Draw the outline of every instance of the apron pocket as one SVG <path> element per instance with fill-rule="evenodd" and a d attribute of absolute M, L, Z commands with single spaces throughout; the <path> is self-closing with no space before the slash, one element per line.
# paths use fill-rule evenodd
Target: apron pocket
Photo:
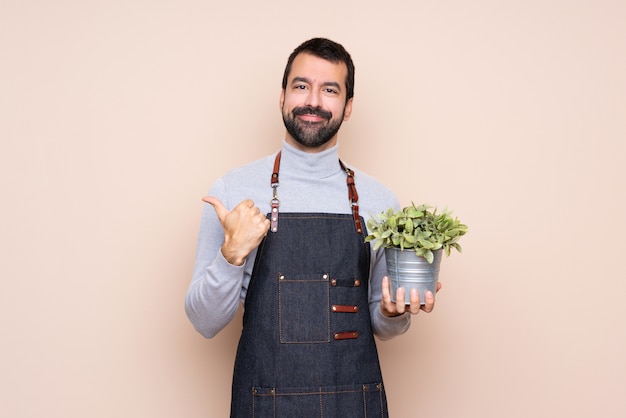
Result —
<path fill-rule="evenodd" d="M 329 274 L 321 274 L 297 274 L 293 275 L 279 274 L 278 296 L 279 300 L 279 314 L 280 343 L 330 343 L 330 317 L 329 294 Z"/>
<path fill-rule="evenodd" d="M 304 418 L 317 417 L 368 418 L 379 418 L 388 416 L 383 385 L 382 383 L 371 383 L 373 384 L 338 386 L 332 386 L 301 388 L 263 388 L 259 387 L 253 389 L 253 417 L 300 417 Z"/>

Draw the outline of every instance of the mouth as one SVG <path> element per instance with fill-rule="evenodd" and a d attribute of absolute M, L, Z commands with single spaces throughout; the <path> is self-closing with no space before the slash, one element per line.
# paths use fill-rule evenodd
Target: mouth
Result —
<path fill-rule="evenodd" d="M 295 117 L 304 122 L 311 123 L 317 123 L 327 121 L 331 119 L 332 113 L 324 110 L 320 108 L 304 107 L 298 107 L 293 110 L 292 113 Z"/>
<path fill-rule="evenodd" d="M 312 114 L 305 114 L 301 115 L 297 115 L 297 118 L 305 122 L 313 123 L 317 123 L 325 121 L 326 119 L 320 116 Z"/>

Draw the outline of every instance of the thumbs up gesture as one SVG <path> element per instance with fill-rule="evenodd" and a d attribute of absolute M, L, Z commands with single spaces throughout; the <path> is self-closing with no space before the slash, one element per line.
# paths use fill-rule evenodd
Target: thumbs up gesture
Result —
<path fill-rule="evenodd" d="M 254 202 L 248 199 L 241 202 L 230 211 L 226 208 L 218 198 L 211 196 L 207 196 L 201 200 L 212 205 L 216 213 L 224 231 L 224 243 L 221 250 L 224 257 L 228 262 L 234 265 L 242 265 L 249 254 L 259 245 L 269 229 L 270 225 L 270 221 L 262 214 L 258 208 L 254 206 Z"/>

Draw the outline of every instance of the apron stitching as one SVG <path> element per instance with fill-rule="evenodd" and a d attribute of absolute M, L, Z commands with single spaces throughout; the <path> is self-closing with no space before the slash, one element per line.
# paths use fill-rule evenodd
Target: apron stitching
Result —
<path fill-rule="evenodd" d="M 342 399 L 341 403 L 343 404 L 343 400 L 347 400 L 347 398 L 343 398 L 340 394 L 347 394 L 351 392 L 357 394 L 361 391 L 363 397 L 361 402 L 353 398 L 357 402 L 349 409 L 355 410 L 358 404 L 362 402 L 363 413 L 367 416 L 367 405 L 369 402 L 369 396 L 371 395 L 375 396 L 372 389 L 379 391 L 379 399 L 381 415 L 384 418 L 386 409 L 384 406 L 385 397 L 379 385 L 367 383 L 367 385 L 359 385 L 355 387 L 349 388 L 346 387 L 342 389 L 338 387 L 333 388 L 324 386 L 318 386 L 313 388 L 313 393 L 307 391 L 289 390 L 285 393 L 281 393 L 275 390 L 272 395 L 272 404 L 266 403 L 264 401 L 260 403 L 255 401 L 261 400 L 268 395 L 265 389 L 259 387 L 259 391 L 252 397 L 260 396 L 251 402 L 253 409 L 251 416 L 256 418 L 262 412 L 262 408 L 267 408 L 268 416 L 278 417 L 278 402 L 280 399 L 287 399 L 291 396 L 316 395 L 319 397 L 320 418 L 327 416 L 324 409 L 325 408 L 326 400 L 330 400 L 329 408 L 332 408 L 334 396 L 338 396 L 338 400 Z M 345 302 L 355 303 L 355 305 L 337 305 L 341 308 L 358 306 L 359 308 L 363 306 L 360 302 L 355 300 L 354 302 L 349 298 L 345 301 L 339 300 L 335 300 L 334 297 L 340 293 L 336 294 L 334 289 L 331 285 L 331 280 L 326 280 L 326 283 L 323 289 L 321 297 L 318 301 L 324 301 L 326 306 L 324 308 L 329 315 L 322 321 L 318 322 L 319 326 L 325 326 L 327 329 L 327 336 L 328 340 L 333 331 L 333 317 L 330 313 L 331 309 L 331 302 L 341 303 Z M 310 214 L 306 214 L 299 216 L 289 216 L 293 214 L 285 213 L 285 221 L 291 218 L 291 222 L 299 222 L 300 218 L 309 219 L 313 222 L 318 219 L 320 220 L 324 219 L 330 222 L 338 222 L 341 224 L 339 228 L 350 236 L 354 236 L 354 227 L 352 224 L 352 228 L 348 229 L 348 225 L 343 222 L 344 220 L 351 223 L 349 216 L 344 216 L 348 214 L 342 214 L 333 216 L 333 214 L 327 215 L 322 215 L 314 213 Z M 348 287 L 356 289 L 361 288 L 367 290 L 368 284 L 365 280 L 369 269 L 365 270 L 365 267 L 358 267 L 357 271 L 348 273 L 339 273 L 339 279 L 336 284 L 343 288 Z M 274 245 L 277 245 L 277 249 L 282 247 L 274 243 L 268 235 L 267 240 L 263 240 L 258 252 L 256 261 L 260 263 L 258 259 L 266 257 L 266 253 L 271 254 L 274 249 Z M 287 305 L 283 306 L 279 304 L 278 309 L 274 310 L 274 320 L 278 319 L 283 321 L 287 320 L 289 313 Z M 369 260 L 370 255 L 369 246 L 364 244 L 360 240 L 359 245 L 360 251 L 362 251 L 358 257 L 364 257 L 365 260 Z M 274 286 L 278 286 L 278 269 L 267 268 L 267 263 L 264 267 L 258 267 L 267 273 L 272 272 Z M 294 274 L 299 275 L 305 275 L 297 278 L 306 280 L 306 275 L 315 274 L 321 274 L 319 273 L 309 273 L 310 269 L 306 271 L 299 271 Z M 278 290 L 278 297 L 287 297 L 287 287 L 283 287 L 281 292 L 280 286 L 278 289 L 274 288 L 274 291 Z M 260 280 L 262 281 L 254 280 L 250 283 L 256 282 L 255 290 L 259 283 L 270 283 L 266 279 Z M 258 298 L 254 298 L 255 301 L 250 303 L 256 307 L 262 305 L 258 305 Z M 290 330 L 283 330 L 281 331 L 284 337 L 285 336 L 284 332 L 288 332 Z M 287 282 L 290 277 L 288 273 L 286 276 Z M 281 405 L 281 414 L 286 413 L 284 412 Z M 294 289 L 289 288 L 289 293 L 291 293 Z M 360 274 L 363 274 L 363 279 L 359 278 Z M 255 262 L 255 271 L 257 271 L 257 266 Z M 329 275 L 329 279 L 333 279 L 333 276 Z M 343 271 L 343 265 L 339 270 Z M 331 345 L 335 345 L 331 339 Z M 281 242 L 276 239 L 276 243 Z M 253 293 L 249 291 L 249 296 Z M 366 303 L 365 298 L 362 303 Z M 295 308 L 299 308 L 296 303 Z M 344 317 L 340 314 L 336 314 L 339 316 Z M 248 326 L 251 327 L 252 321 Z M 296 270 L 299 268 L 296 264 Z M 329 398 L 324 399 L 327 395 Z M 375 406 L 372 411 L 374 413 Z M 246 307 L 249 305 L 246 302 Z M 317 291 L 321 290 L 319 287 Z M 250 312 L 257 312 L 253 310 Z M 355 316 L 362 316 L 357 314 Z M 335 276 L 337 273 L 333 273 Z M 291 286 L 288 283 L 287 286 Z M 250 286 L 251 289 L 254 286 Z M 344 346 L 343 343 L 340 345 Z M 341 292 L 346 292 L 342 290 Z M 274 382 L 275 384 L 279 382 Z M 373 399 L 374 402 L 377 402 Z"/>
<path fill-rule="evenodd" d="M 367 388 L 364 384 L 363 386 L 363 393 L 362 391 L 363 397 L 363 407 L 364 417 L 367 417 L 367 407 L 366 394 L 366 390 Z"/>
<path fill-rule="evenodd" d="M 328 311 L 327 319 L 326 340 L 300 341 L 288 341 L 283 337 L 282 316 L 282 305 L 281 300 L 282 293 L 281 282 L 284 281 L 289 282 L 289 280 L 284 280 L 284 276 L 279 272 L 278 285 L 278 322 L 279 340 L 281 344 L 309 344 L 330 343 L 331 326 L 330 311 L 330 290 L 329 281 L 325 279 L 321 281 L 317 280 L 304 280 L 301 282 L 316 282 L 314 283 L 322 282 L 322 283 L 326 282 L 324 289 L 326 297 L 326 311 Z"/>
<path fill-rule="evenodd" d="M 320 418 L 323 418 L 323 400 L 322 389 L 320 386 L 319 390 L 320 410 Z"/>

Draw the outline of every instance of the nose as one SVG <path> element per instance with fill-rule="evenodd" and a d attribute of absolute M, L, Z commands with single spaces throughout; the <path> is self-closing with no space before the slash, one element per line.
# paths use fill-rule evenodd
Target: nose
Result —
<path fill-rule="evenodd" d="M 321 102 L 320 97 L 320 92 L 316 89 L 311 89 L 307 95 L 305 102 L 305 105 L 315 108 L 319 107 Z"/>

